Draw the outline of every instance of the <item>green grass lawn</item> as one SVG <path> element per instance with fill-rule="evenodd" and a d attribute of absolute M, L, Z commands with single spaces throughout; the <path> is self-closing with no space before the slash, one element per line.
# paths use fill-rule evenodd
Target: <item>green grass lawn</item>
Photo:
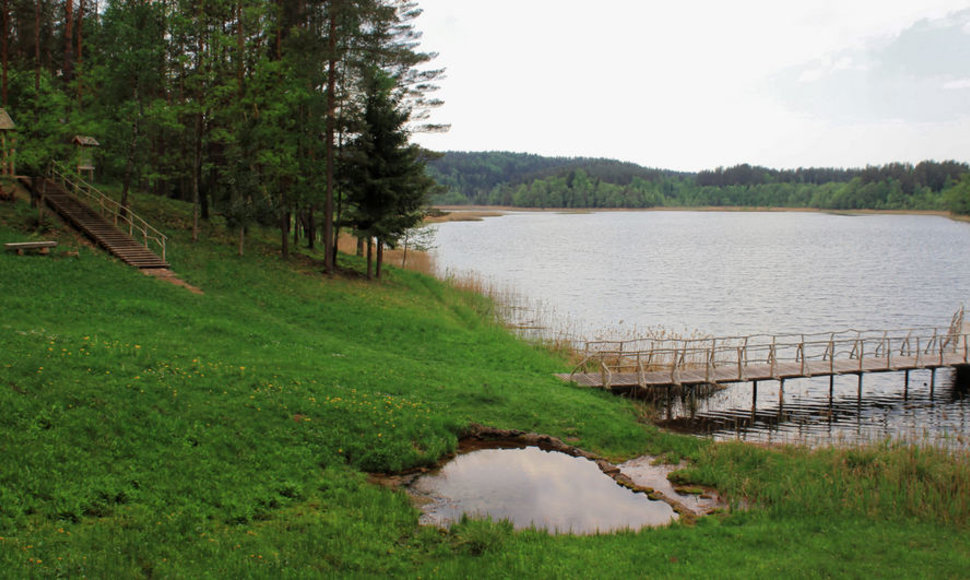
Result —
<path fill-rule="evenodd" d="M 24 202 L 0 204 L 0 242 L 57 238 L 62 244 L 50 255 L 0 255 L 0 577 L 171 577 L 468 576 L 485 577 L 694 576 L 703 577 L 834 576 L 961 577 L 970 565 L 970 471 L 965 457 L 919 448 L 884 445 L 852 450 L 764 449 L 740 444 L 720 445 L 668 434 L 636 420 L 641 413 L 625 399 L 564 385 L 551 375 L 568 367 L 562 356 L 516 339 L 492 320 L 490 302 L 421 275 L 390 268 L 383 283 L 366 282 L 357 259 L 341 256 L 347 272 L 332 279 L 320 275 L 320 256 L 306 250 L 285 264 L 274 255 L 272 232 L 250 236 L 246 257 L 236 257 L 233 233 L 208 224 L 199 243 L 190 242 L 186 206 L 160 198 L 138 197 L 136 208 L 170 233 L 169 260 L 181 278 L 205 291 L 202 296 L 138 272 L 84 245 L 50 218 L 38 233 L 34 212 Z M 418 514 L 404 494 L 367 484 L 365 473 L 431 465 L 455 448 L 462 429 L 470 423 L 548 433 L 616 460 L 649 451 L 694 459 L 682 478 L 718 487 L 749 510 L 706 518 L 697 524 L 596 537 L 556 537 L 540 532 L 514 532 L 505 524 L 469 520 L 447 531 L 418 526 Z"/>

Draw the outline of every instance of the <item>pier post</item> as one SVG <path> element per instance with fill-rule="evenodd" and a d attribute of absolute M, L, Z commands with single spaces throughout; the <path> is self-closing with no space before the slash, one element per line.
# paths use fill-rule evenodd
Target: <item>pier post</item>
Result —
<path fill-rule="evenodd" d="M 957 365 L 954 369 L 955 373 L 954 382 L 955 386 L 962 391 L 966 391 L 968 386 L 970 383 L 970 366 L 966 365 Z"/>
<path fill-rule="evenodd" d="M 863 379 L 864 373 L 860 372 L 858 375 L 858 381 L 857 402 L 860 406 L 862 402 Z"/>
<path fill-rule="evenodd" d="M 831 422 L 833 417 L 834 411 L 834 383 L 835 375 L 830 373 L 829 378 L 829 398 L 828 413 L 829 421 Z"/>
<path fill-rule="evenodd" d="M 778 413 L 779 419 L 783 416 L 784 400 L 784 387 L 785 379 L 783 378 L 779 380 L 779 409 Z"/>
<path fill-rule="evenodd" d="M 758 381 L 753 381 L 752 402 L 752 421 L 756 415 L 757 403 Z"/>
<path fill-rule="evenodd" d="M 829 377 L 829 396 L 828 415 L 828 419 L 830 426 L 832 422 L 834 417 L 834 379 L 835 375 L 831 374 Z"/>
<path fill-rule="evenodd" d="M 931 370 L 930 393 L 930 399 L 932 400 L 934 396 L 935 386 L 935 379 L 936 369 L 934 366 Z"/>
<path fill-rule="evenodd" d="M 908 401 L 909 380 L 910 378 L 910 369 L 905 370 L 904 391 L 904 401 Z"/>

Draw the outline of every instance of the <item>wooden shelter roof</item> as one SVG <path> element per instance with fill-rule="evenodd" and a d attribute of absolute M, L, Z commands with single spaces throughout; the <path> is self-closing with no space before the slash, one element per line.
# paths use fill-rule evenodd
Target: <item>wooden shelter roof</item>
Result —
<path fill-rule="evenodd" d="M 0 130 L 12 130 L 15 128 L 15 124 L 5 109 L 0 108 Z"/>
<path fill-rule="evenodd" d="M 72 143 L 83 146 L 100 146 L 100 144 L 94 137 L 77 135 L 73 138 Z"/>

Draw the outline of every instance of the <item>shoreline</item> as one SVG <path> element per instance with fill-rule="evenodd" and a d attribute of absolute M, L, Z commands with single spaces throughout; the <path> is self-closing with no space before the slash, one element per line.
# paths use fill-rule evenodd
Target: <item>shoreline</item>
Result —
<path fill-rule="evenodd" d="M 750 206 L 670 206 L 643 208 L 531 208 L 508 206 L 454 205 L 434 205 L 434 209 L 445 214 L 441 216 L 432 216 L 426 219 L 426 223 L 439 223 L 451 221 L 479 221 L 487 217 L 498 217 L 511 213 L 552 213 L 575 214 L 624 212 L 733 212 L 772 213 L 820 213 L 851 216 L 860 215 L 918 215 L 943 217 L 956 221 L 970 223 L 970 216 L 960 215 L 944 210 L 923 210 L 857 209 L 846 210 L 798 207 Z M 459 217 L 453 214 L 464 214 Z"/>

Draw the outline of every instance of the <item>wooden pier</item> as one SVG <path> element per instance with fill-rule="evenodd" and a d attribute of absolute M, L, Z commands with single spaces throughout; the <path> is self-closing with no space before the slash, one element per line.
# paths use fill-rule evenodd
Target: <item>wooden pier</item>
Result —
<path fill-rule="evenodd" d="M 583 360 L 571 373 L 556 375 L 563 380 L 583 386 L 614 390 L 621 389 L 752 382 L 850 374 L 858 375 L 861 386 L 862 376 L 868 373 L 906 371 L 914 370 L 970 365 L 970 346 L 961 308 L 949 328 L 864 331 L 849 330 L 840 332 L 774 336 L 762 335 L 681 340 L 647 339 L 624 341 L 594 341 L 585 343 Z"/>

